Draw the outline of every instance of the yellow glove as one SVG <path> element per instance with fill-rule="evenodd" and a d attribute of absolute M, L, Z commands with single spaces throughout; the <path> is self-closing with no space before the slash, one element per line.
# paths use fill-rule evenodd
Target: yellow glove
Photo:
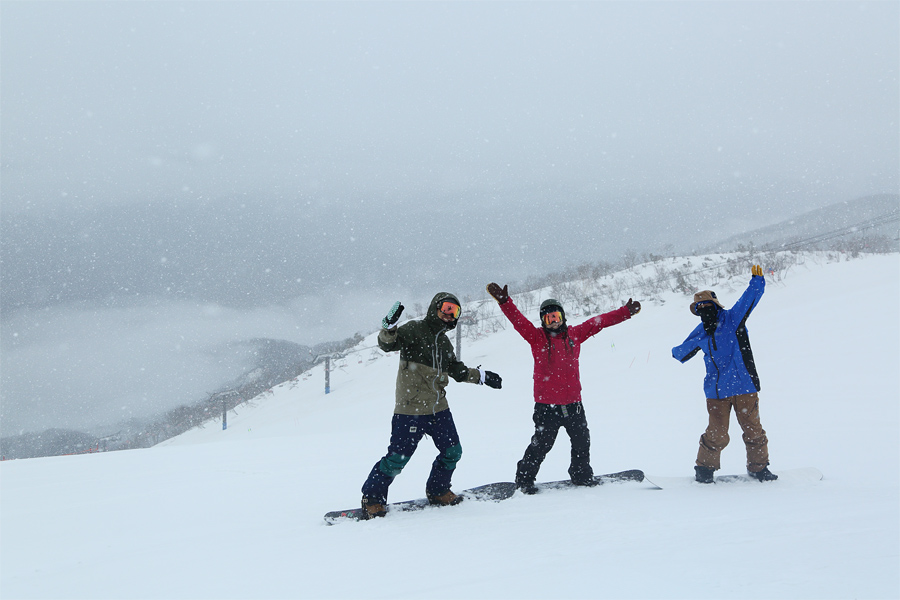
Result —
<path fill-rule="evenodd" d="M 760 265 L 753 265 L 751 271 L 753 276 L 758 276 L 762 277 L 763 276 L 763 272 Z"/>

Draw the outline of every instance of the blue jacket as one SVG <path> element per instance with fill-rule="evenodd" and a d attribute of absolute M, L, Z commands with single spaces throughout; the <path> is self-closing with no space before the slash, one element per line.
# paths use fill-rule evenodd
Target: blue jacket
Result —
<path fill-rule="evenodd" d="M 707 398 L 722 399 L 737 395 L 759 392 L 760 385 L 749 341 L 746 320 L 764 293 L 765 278 L 753 275 L 747 289 L 731 309 L 720 309 L 718 313 L 718 324 L 714 336 L 707 335 L 702 323 L 696 327 L 682 344 L 673 348 L 672 356 L 683 363 L 690 359 L 701 349 L 704 353 L 706 375 L 704 379 L 704 391 Z"/>

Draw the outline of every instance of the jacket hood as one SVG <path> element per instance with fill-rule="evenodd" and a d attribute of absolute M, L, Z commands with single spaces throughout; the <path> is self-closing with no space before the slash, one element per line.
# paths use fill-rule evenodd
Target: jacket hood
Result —
<path fill-rule="evenodd" d="M 433 298 L 430 303 L 426 314 L 425 321 L 433 328 L 451 330 L 456 327 L 457 321 L 455 320 L 450 323 L 444 322 L 438 315 L 438 307 L 443 301 L 448 300 L 453 302 L 461 306 L 459 299 L 453 294 L 448 292 L 439 292 Z"/>

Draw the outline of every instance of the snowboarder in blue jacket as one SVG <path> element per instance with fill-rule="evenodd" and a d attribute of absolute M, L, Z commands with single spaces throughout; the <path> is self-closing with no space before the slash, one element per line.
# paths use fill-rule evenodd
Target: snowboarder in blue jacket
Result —
<path fill-rule="evenodd" d="M 765 281 L 761 267 L 755 264 L 749 286 L 732 309 L 725 309 L 712 291 L 707 290 L 696 293 L 689 310 L 702 320 L 682 344 L 673 348 L 673 357 L 684 363 L 703 350 L 706 369 L 704 384 L 709 420 L 709 425 L 700 440 L 695 469 L 695 479 L 702 483 L 713 483 L 713 471 L 720 469 L 720 454 L 729 442 L 728 428 L 732 406 L 743 433 L 743 438 L 746 448 L 748 473 L 760 481 L 776 480 L 777 476 L 769 471 L 768 440 L 765 431 L 760 424 L 758 395 L 760 384 L 749 340 L 746 321 L 764 293 Z"/>

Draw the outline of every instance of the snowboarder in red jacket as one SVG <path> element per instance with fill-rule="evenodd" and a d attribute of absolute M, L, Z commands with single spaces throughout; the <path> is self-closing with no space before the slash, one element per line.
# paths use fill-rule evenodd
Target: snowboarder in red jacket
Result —
<path fill-rule="evenodd" d="M 536 493 L 535 480 L 541 464 L 554 443 L 560 427 L 565 428 L 571 440 L 571 458 L 568 474 L 575 485 L 594 485 L 593 471 L 590 465 L 590 435 L 582 403 L 579 365 L 580 347 L 582 343 L 605 328 L 629 319 L 640 311 L 640 303 L 631 299 L 619 309 L 594 317 L 578 325 L 567 327 L 565 311 L 559 301 L 552 299 L 545 300 L 540 307 L 541 327 L 536 327 L 522 314 L 509 297 L 508 286 L 490 283 L 486 290 L 499 303 L 501 310 L 519 334 L 530 344 L 534 361 L 534 394 L 535 406 L 533 418 L 535 431 L 522 459 L 518 462 L 515 481 L 519 489 L 528 494 Z"/>

